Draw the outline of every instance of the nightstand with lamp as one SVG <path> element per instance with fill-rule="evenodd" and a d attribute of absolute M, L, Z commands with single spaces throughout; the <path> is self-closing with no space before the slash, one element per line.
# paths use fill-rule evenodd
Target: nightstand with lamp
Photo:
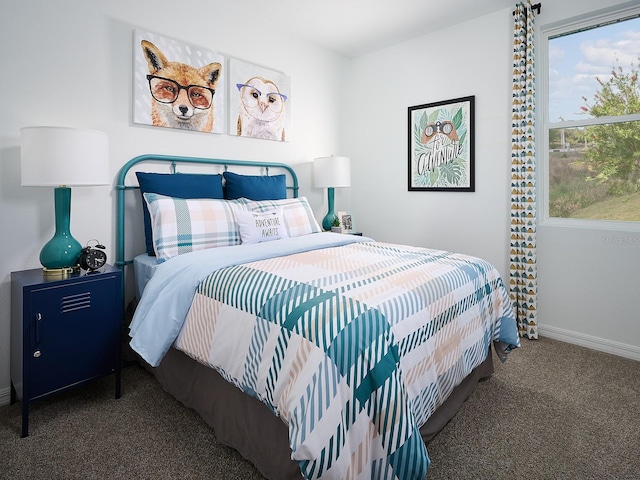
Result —
<path fill-rule="evenodd" d="M 11 401 L 22 400 L 22 437 L 28 436 L 28 415 L 30 403 L 106 375 L 115 374 L 115 398 L 120 397 L 120 338 L 123 314 L 122 285 L 122 271 L 107 264 L 93 271 L 85 260 L 81 263 L 90 270 L 82 272 L 78 263 L 84 248 L 70 233 L 71 186 L 107 185 L 111 183 L 109 172 L 108 139 L 106 134 L 97 131 L 59 127 L 26 127 L 21 130 L 21 185 L 33 187 L 55 187 L 55 232 L 53 238 L 46 243 L 40 253 L 40 262 L 43 268 L 11 272 Z"/>

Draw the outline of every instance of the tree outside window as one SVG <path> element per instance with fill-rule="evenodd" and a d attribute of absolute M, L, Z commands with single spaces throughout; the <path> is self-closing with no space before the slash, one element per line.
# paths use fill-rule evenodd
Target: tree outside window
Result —
<path fill-rule="evenodd" d="M 620 22 L 562 34 L 549 38 L 548 87 L 549 106 L 547 124 L 548 152 L 547 176 L 548 200 L 547 212 L 549 217 L 632 222 L 640 222 L 640 82 L 639 78 L 640 54 L 640 20 L 637 16 Z"/>

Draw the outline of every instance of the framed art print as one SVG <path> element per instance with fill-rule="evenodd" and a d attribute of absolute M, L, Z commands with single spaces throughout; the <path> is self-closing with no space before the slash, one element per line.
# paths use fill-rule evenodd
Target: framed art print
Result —
<path fill-rule="evenodd" d="M 475 191 L 474 172 L 475 165 L 474 146 L 474 96 L 460 98 L 415 106 L 408 108 L 408 142 L 409 146 L 408 159 L 408 191 L 452 191 L 471 192 Z"/>
<path fill-rule="evenodd" d="M 134 33 L 134 52 L 133 119 L 134 123 L 209 133 L 226 133 L 227 112 L 225 106 L 225 57 L 207 49 L 191 45 L 150 32 L 136 29 Z"/>
<path fill-rule="evenodd" d="M 285 74 L 250 63 L 235 59 L 230 59 L 229 117 L 230 133 L 232 135 L 284 142 L 291 139 L 291 79 Z"/>
<path fill-rule="evenodd" d="M 354 227 L 352 214 L 349 212 L 339 211 L 337 215 L 340 223 L 340 225 L 343 229 L 343 231 L 349 233 L 354 231 Z"/>

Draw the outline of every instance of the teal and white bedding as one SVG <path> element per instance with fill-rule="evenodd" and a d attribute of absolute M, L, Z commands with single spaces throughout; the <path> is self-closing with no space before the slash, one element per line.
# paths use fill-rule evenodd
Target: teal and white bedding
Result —
<path fill-rule="evenodd" d="M 444 251 L 380 243 L 361 237 L 323 233 L 264 243 L 209 249 L 178 256 L 159 265 L 145 289 L 131 325 L 131 347 L 154 367 L 172 345 L 202 363 L 216 369 L 227 380 L 263 402 L 288 425 L 292 458 L 298 462 L 304 478 L 403 479 L 424 479 L 430 461 L 418 429 L 455 388 L 485 358 L 492 342 L 501 356 L 520 345 L 510 300 L 497 270 L 485 260 Z"/>

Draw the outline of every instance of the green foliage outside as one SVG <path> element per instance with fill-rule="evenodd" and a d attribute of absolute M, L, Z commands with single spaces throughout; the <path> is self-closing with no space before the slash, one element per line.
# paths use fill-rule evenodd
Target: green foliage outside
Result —
<path fill-rule="evenodd" d="M 549 132 L 550 165 L 549 180 L 549 191 L 550 216 L 630 221 L 640 221 L 640 209 L 636 208 L 640 202 L 640 122 L 636 121 L 568 129 L 556 129 Z M 640 112 L 640 84 L 638 80 L 639 70 L 632 64 L 630 71 L 625 73 L 621 67 L 614 68 L 610 79 L 606 82 L 598 79 L 599 88 L 591 101 L 584 97 L 585 105 L 580 109 L 593 117 L 617 116 Z"/>
<path fill-rule="evenodd" d="M 549 187 L 550 185 L 549 204 L 550 216 L 561 218 L 574 218 L 619 221 L 640 221 L 640 193 L 622 194 L 611 197 L 607 184 L 585 180 L 590 175 L 587 165 L 583 162 L 584 152 L 577 150 L 568 152 L 551 152 L 550 156 Z"/>
<path fill-rule="evenodd" d="M 585 152 L 585 161 L 590 167 L 594 180 L 609 184 L 610 191 L 613 195 L 636 192 L 640 189 L 640 122 L 626 122 L 617 124 L 593 126 L 585 129 L 586 142 L 590 145 Z M 621 67 L 613 70 L 611 79 L 605 83 L 598 79 L 600 90 L 595 94 L 593 105 L 588 104 L 583 109 L 595 117 L 623 115 L 640 112 L 640 83 L 638 83 L 638 70 L 632 65 L 631 72 L 624 73 Z"/>

